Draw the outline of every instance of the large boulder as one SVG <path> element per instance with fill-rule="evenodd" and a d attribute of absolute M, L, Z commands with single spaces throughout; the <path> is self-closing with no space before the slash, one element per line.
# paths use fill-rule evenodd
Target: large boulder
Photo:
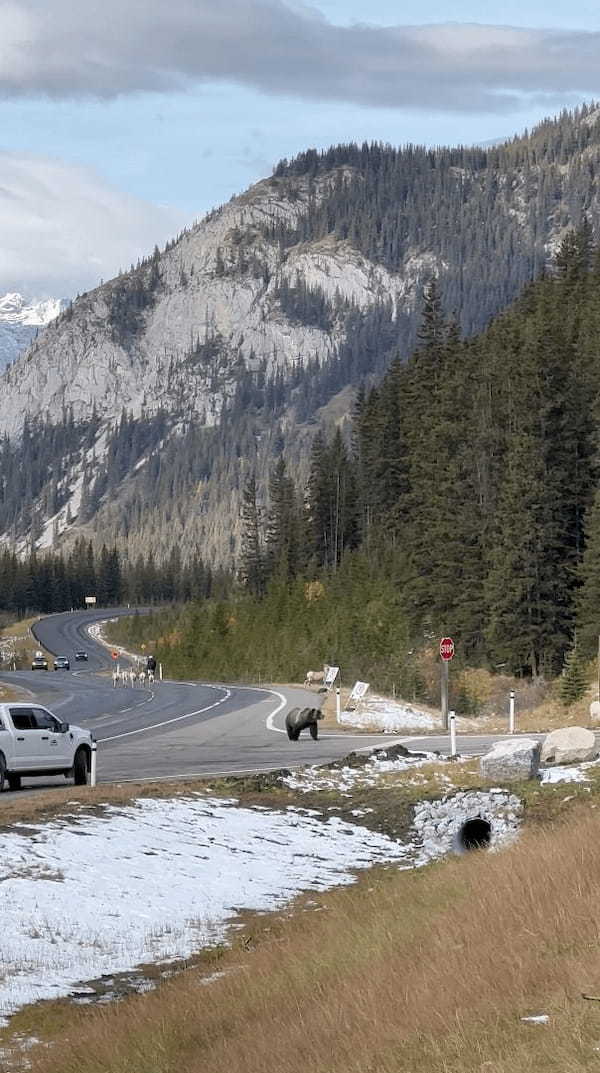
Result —
<path fill-rule="evenodd" d="M 543 763 L 553 762 L 557 764 L 566 764 L 577 763 L 592 760 L 598 753 L 594 732 L 583 727 L 573 726 L 553 731 L 546 736 L 542 746 L 541 759 Z"/>
<path fill-rule="evenodd" d="M 540 757 L 540 743 L 532 739 L 520 738 L 496 742 L 491 750 L 480 758 L 480 772 L 483 777 L 499 781 L 534 779 L 538 773 Z"/>

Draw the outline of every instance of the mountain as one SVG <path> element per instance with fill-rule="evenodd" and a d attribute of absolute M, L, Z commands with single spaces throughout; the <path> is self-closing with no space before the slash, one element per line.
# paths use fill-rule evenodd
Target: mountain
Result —
<path fill-rule="evenodd" d="M 4 374 L 0 396 L 0 429 L 16 442 L 25 435 L 21 456 L 30 459 L 23 489 L 5 477 L 6 466 L 14 470 L 17 448 L 6 447 L 0 471 L 5 486 L 0 505 L 0 531 L 16 541 L 33 537 L 45 545 L 82 531 L 96 539 L 118 540 L 132 555 L 141 548 L 163 559 L 177 540 L 184 555 L 199 543 L 206 558 L 226 562 L 238 554 L 240 492 L 249 470 L 256 470 L 260 485 L 282 451 L 299 478 L 306 476 L 310 443 L 319 424 L 342 424 L 352 408 L 355 386 L 381 376 L 395 355 L 405 358 L 415 342 L 423 285 L 437 275 L 445 309 L 467 335 L 481 329 L 550 263 L 565 234 L 588 219 L 595 231 L 600 209 L 600 110 L 592 106 L 559 117 L 501 146 L 429 150 L 420 146 L 342 145 L 321 153 L 311 150 L 277 166 L 275 172 L 122 275 L 81 296 L 44 329 L 30 347 Z"/>
<path fill-rule="evenodd" d="M 0 370 L 3 370 L 28 348 L 40 330 L 59 315 L 67 306 L 67 300 L 48 298 L 40 300 L 27 299 L 19 293 L 13 292 L 0 297 Z"/>

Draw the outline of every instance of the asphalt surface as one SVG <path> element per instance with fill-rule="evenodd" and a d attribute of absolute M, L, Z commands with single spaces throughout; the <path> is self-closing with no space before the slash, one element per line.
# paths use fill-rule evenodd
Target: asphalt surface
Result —
<path fill-rule="evenodd" d="M 112 687 L 110 651 L 90 637 L 88 627 L 99 620 L 133 614 L 131 609 L 74 612 L 42 618 L 33 628 L 39 643 L 53 655 L 66 655 L 71 661 L 71 670 L 3 673 L 3 679 L 27 690 L 64 721 L 91 728 L 98 743 L 98 782 L 254 773 L 338 759 L 352 750 L 390 742 L 389 736 L 322 732 L 315 743 L 305 730 L 298 742 L 289 742 L 284 729 L 284 716 L 291 706 L 319 706 L 323 697 L 307 690 L 275 689 L 208 683 L 159 681 L 145 687 Z M 22 780 L 29 787 L 65 786 L 63 776 Z M 76 663 L 73 655 L 78 648 L 88 651 L 88 663 Z"/>
<path fill-rule="evenodd" d="M 322 695 L 305 690 L 191 682 L 156 681 L 151 687 L 113 687 L 111 673 L 114 665 L 109 650 L 90 636 L 89 627 L 99 621 L 133 614 L 130 608 L 64 613 L 43 618 L 34 626 L 34 634 L 48 652 L 70 658 L 70 671 L 6 672 L 2 679 L 29 692 L 64 721 L 91 728 L 98 743 L 98 782 L 116 782 L 256 773 L 339 759 L 352 751 L 400 741 L 413 751 L 449 752 L 449 736 L 397 737 L 320 730 L 316 743 L 305 730 L 298 742 L 289 742 L 284 729 L 285 714 L 290 707 L 320 706 Z M 505 735 L 459 735 L 457 743 L 461 755 L 481 755 Z M 30 789 L 66 785 L 63 776 L 22 780 Z M 80 648 L 88 652 L 88 662 L 74 662 L 74 652 Z M 129 661 L 120 657 L 121 667 Z"/>

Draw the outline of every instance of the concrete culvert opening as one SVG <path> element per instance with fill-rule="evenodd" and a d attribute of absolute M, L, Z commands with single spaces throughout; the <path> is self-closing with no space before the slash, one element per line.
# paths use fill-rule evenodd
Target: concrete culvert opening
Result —
<path fill-rule="evenodd" d="M 489 847 L 491 840 L 491 826 L 490 822 L 480 817 L 468 820 L 464 823 L 460 829 L 458 836 L 458 841 L 460 849 L 465 852 L 477 849 L 484 849 Z"/>

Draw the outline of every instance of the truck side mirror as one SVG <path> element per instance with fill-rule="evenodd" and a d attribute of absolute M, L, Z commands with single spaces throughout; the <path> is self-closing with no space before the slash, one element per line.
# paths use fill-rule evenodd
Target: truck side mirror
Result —
<path fill-rule="evenodd" d="M 65 722 L 61 722 L 60 725 L 60 732 L 63 733 L 67 733 L 69 730 L 69 724 Z"/>

